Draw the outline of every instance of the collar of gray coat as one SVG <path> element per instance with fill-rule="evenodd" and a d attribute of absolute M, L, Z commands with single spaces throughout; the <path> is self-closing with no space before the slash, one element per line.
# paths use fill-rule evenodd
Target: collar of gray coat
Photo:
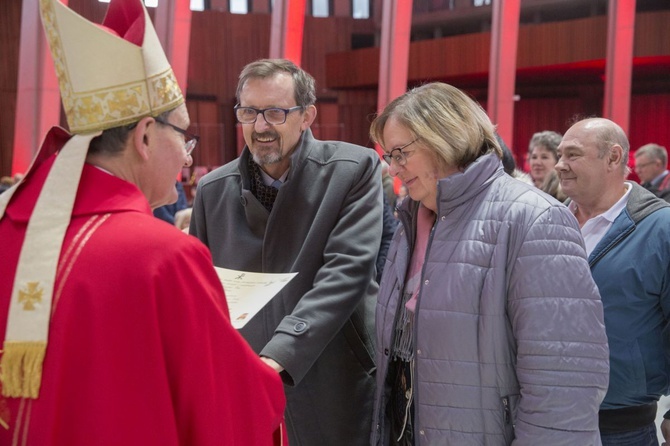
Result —
<path fill-rule="evenodd" d="M 438 207 L 440 212 L 444 211 L 457 206 L 471 199 L 497 179 L 504 174 L 502 162 L 500 158 L 494 153 L 489 153 L 478 158 L 463 171 L 451 175 L 438 181 Z"/>

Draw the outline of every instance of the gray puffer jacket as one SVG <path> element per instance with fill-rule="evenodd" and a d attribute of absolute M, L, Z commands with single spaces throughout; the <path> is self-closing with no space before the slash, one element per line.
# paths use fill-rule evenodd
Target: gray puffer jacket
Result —
<path fill-rule="evenodd" d="M 437 220 L 430 237 L 416 311 L 415 338 L 415 445 L 530 445 L 575 446 L 599 445 L 598 408 L 608 386 L 608 349 L 599 294 L 590 273 L 578 224 L 566 207 L 536 189 L 506 175 L 496 155 L 484 155 L 464 171 L 439 181 Z M 377 308 L 377 387 L 371 441 L 372 445 L 391 445 L 386 408 L 390 391 L 387 381 L 394 323 L 413 244 L 417 203 L 407 200 L 400 212 L 402 224 L 397 231 L 387 257 Z"/>

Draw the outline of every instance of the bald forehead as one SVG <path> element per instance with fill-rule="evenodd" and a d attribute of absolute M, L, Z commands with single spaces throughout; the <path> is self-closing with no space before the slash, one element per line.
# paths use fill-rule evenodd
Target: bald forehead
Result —
<path fill-rule="evenodd" d="M 578 122 L 568 129 L 562 141 L 578 138 L 583 144 L 592 143 L 596 145 L 600 145 L 604 142 L 616 143 L 623 146 L 627 144 L 627 138 L 621 127 L 612 121 L 604 118 L 590 118 Z"/>
<path fill-rule="evenodd" d="M 593 125 L 586 121 L 580 121 L 572 126 L 565 133 L 558 148 L 559 153 L 562 153 L 567 148 L 577 148 L 581 149 L 595 142 L 595 133 Z"/>

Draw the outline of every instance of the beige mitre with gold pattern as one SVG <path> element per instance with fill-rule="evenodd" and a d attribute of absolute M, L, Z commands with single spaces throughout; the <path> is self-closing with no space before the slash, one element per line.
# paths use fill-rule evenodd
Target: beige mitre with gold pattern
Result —
<path fill-rule="evenodd" d="M 91 23 L 56 0 L 39 0 L 42 19 L 57 72 L 63 105 L 72 136 L 60 150 L 43 186 L 30 219 L 20 255 L 13 287 L 2 357 L 0 361 L 0 376 L 3 397 L 38 398 L 41 382 L 42 366 L 46 351 L 57 267 L 66 230 L 69 225 L 81 174 L 90 142 L 104 130 L 134 123 L 147 116 L 155 116 L 175 108 L 185 101 L 158 39 L 148 14 L 141 0 L 112 0 L 102 26 Z M 0 196 L 0 219 L 13 195 L 20 183 Z M 45 147 L 44 142 L 33 162 L 33 168 Z M 23 179 L 29 181 L 30 171 Z"/>

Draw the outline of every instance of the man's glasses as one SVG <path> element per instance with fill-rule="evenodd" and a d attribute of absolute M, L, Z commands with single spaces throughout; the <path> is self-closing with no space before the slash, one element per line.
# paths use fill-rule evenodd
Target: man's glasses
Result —
<path fill-rule="evenodd" d="M 191 133 L 157 117 L 156 116 L 155 121 L 163 125 L 168 126 L 185 136 L 185 150 L 187 155 L 191 155 L 192 152 L 195 148 L 199 140 L 199 136 Z"/>
<path fill-rule="evenodd" d="M 382 155 L 382 158 L 390 165 L 393 160 L 400 166 L 404 166 L 407 161 L 407 153 L 403 152 L 403 148 L 404 149 L 418 140 L 420 138 L 417 138 L 412 141 L 400 147 L 393 149 L 388 153 Z"/>
<path fill-rule="evenodd" d="M 295 106 L 288 109 L 278 108 L 277 107 L 262 109 L 258 109 L 251 107 L 242 107 L 237 104 L 234 108 L 236 117 L 239 123 L 244 124 L 250 124 L 255 123 L 259 114 L 261 114 L 266 122 L 271 125 L 280 125 L 285 123 L 288 114 L 294 111 L 304 109 L 304 106 Z"/>
<path fill-rule="evenodd" d="M 647 166 L 652 165 L 656 163 L 655 161 L 649 161 L 651 162 L 636 164 L 634 168 L 636 170 L 643 168 L 644 168 Z"/>

